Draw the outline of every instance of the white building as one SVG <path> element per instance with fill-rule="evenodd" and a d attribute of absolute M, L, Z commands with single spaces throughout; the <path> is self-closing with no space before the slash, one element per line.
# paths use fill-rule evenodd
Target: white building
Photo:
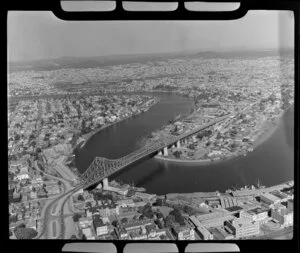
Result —
<path fill-rule="evenodd" d="M 251 221 L 255 221 L 261 223 L 265 221 L 268 216 L 268 211 L 260 208 L 257 208 L 246 211 L 241 211 L 240 214 L 240 218 L 242 218 Z"/>
<path fill-rule="evenodd" d="M 96 237 L 92 236 L 91 228 L 90 227 L 82 229 L 82 233 L 85 235 L 88 240 L 94 240 L 95 238 Z"/>
<path fill-rule="evenodd" d="M 78 224 L 81 229 L 86 228 L 91 226 L 92 222 L 92 218 L 90 217 L 81 217 L 80 219 L 79 217 Z"/>
<path fill-rule="evenodd" d="M 231 221 L 226 221 L 225 223 L 233 232 L 236 238 L 248 237 L 251 236 L 258 235 L 260 230 L 259 229 L 259 223 L 255 221 L 250 221 L 246 219 L 240 218 L 238 218 L 234 220 L 230 222 Z"/>

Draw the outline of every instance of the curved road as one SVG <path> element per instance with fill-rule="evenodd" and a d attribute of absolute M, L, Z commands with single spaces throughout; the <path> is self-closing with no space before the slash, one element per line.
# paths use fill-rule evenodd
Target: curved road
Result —
<path fill-rule="evenodd" d="M 42 211 L 42 215 L 40 216 L 44 217 L 43 226 L 42 224 L 42 229 L 36 239 L 41 239 L 44 235 L 45 239 L 49 239 L 49 235 L 48 230 L 52 228 L 51 227 L 50 222 L 52 221 L 52 217 L 55 217 L 52 213 L 55 204 L 59 205 L 59 201 L 63 199 L 63 198 L 67 196 L 74 191 L 76 191 L 81 188 L 79 187 L 73 188 L 67 180 L 51 175 L 45 172 L 40 170 L 37 165 L 37 164 L 36 160 L 34 164 L 36 170 L 43 173 L 44 175 L 48 177 L 59 181 L 62 182 L 63 186 L 63 193 L 61 194 L 50 202 L 47 203 L 45 208 Z M 62 209 L 60 209 L 60 213 L 62 214 Z M 65 202 L 66 201 L 62 202 L 65 203 Z"/>

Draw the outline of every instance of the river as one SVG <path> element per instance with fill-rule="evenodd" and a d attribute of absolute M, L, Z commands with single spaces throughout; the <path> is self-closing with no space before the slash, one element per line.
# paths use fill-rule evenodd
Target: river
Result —
<path fill-rule="evenodd" d="M 156 194 L 198 192 L 203 191 L 224 191 L 229 188 L 256 184 L 258 180 L 265 186 L 270 186 L 290 180 L 294 179 L 294 146 L 293 142 L 294 138 L 294 110 L 292 106 L 283 116 L 278 127 L 271 137 L 246 156 L 238 157 L 217 163 L 201 165 L 177 163 L 152 159 L 143 162 L 133 167 L 126 168 L 113 179 L 120 180 L 125 183 L 134 183 L 135 186 L 146 188 L 147 192 Z M 153 106 L 149 111 L 107 128 L 95 134 L 80 151 L 77 152 L 75 160 L 76 166 L 81 173 L 87 168 L 95 156 L 100 156 L 113 159 L 123 156 L 141 147 L 143 138 L 147 137 L 151 132 L 160 128 L 170 120 L 180 113 L 182 115 L 187 114 L 193 109 L 193 102 L 188 98 L 179 95 L 163 93 L 155 94 L 160 98 L 160 102 Z"/>

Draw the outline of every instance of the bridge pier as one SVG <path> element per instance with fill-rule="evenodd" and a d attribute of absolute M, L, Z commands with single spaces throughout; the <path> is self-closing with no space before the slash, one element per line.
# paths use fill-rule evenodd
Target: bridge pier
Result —
<path fill-rule="evenodd" d="M 180 148 L 180 141 L 177 141 L 176 143 L 176 147 L 179 148 Z"/>
<path fill-rule="evenodd" d="M 164 147 L 163 151 L 163 155 L 166 156 L 168 156 L 168 148 L 166 147 Z"/>
<path fill-rule="evenodd" d="M 103 186 L 103 190 L 109 189 L 108 188 L 108 178 L 104 178 L 102 182 Z"/>
<path fill-rule="evenodd" d="M 158 155 L 162 155 L 162 151 L 159 151 Z"/>

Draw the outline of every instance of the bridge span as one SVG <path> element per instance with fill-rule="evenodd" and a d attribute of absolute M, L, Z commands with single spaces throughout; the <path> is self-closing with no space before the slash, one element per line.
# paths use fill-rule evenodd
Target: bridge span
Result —
<path fill-rule="evenodd" d="M 80 179 L 80 184 L 82 188 L 86 188 L 95 184 L 99 182 L 104 181 L 104 183 L 107 183 L 107 178 L 112 175 L 130 165 L 142 159 L 150 156 L 154 156 L 162 150 L 167 153 L 167 148 L 175 144 L 178 146 L 180 145 L 180 141 L 189 137 L 197 133 L 202 130 L 220 122 L 231 116 L 233 114 L 229 114 L 218 118 L 209 123 L 205 124 L 190 131 L 177 136 L 168 136 L 168 138 L 158 140 L 151 143 L 125 156 L 118 159 L 109 159 L 102 157 L 96 157 L 92 162 L 85 172 L 81 174 Z"/>

